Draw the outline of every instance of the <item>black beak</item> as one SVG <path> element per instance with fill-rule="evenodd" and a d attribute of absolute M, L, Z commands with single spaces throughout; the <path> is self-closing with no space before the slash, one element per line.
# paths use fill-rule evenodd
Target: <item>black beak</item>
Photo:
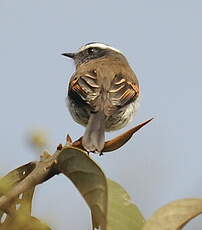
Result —
<path fill-rule="evenodd" d="M 62 55 L 70 58 L 74 59 L 75 55 L 75 53 L 62 53 Z"/>

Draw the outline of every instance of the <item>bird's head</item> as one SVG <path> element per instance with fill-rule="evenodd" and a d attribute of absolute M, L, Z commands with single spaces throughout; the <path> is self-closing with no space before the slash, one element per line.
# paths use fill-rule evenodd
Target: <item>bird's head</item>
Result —
<path fill-rule="evenodd" d="M 121 51 L 110 46 L 105 44 L 96 42 L 91 42 L 93 43 L 89 43 L 81 47 L 77 52 L 73 53 L 63 53 L 62 55 L 73 59 L 76 65 L 79 65 L 87 62 L 94 59 L 112 56 L 112 57 L 117 56 L 123 56 L 121 52 Z"/>

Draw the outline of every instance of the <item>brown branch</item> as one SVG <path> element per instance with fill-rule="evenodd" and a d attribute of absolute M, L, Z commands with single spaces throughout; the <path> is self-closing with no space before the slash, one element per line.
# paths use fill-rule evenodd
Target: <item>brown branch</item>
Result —
<path fill-rule="evenodd" d="M 118 149 L 128 142 L 131 138 L 133 135 L 134 134 L 140 129 L 154 119 L 152 118 L 136 126 L 122 134 L 112 139 L 113 140 L 106 141 L 104 147 L 103 152 L 110 152 Z"/>
<path fill-rule="evenodd" d="M 37 162 L 36 161 L 36 166 L 31 173 L 27 175 L 24 179 L 17 184 L 9 191 L 4 195 L 0 197 L 0 208 L 10 215 L 12 215 L 13 214 L 8 211 L 10 211 L 9 208 L 10 207 L 12 203 L 18 195 L 28 190 L 45 181 L 46 179 L 49 175 L 53 166 L 54 165 L 56 160 L 55 161 L 58 152 L 56 150 L 56 153 L 51 156 L 50 154 L 48 158 L 47 155 L 45 155 L 46 157 Z M 53 175 L 54 175 L 57 173 L 55 172 Z"/>
<path fill-rule="evenodd" d="M 104 148 L 102 152 L 111 152 L 118 149 L 128 142 L 135 133 L 144 126 L 153 120 L 153 118 L 150 119 L 136 126 L 122 134 L 110 140 L 105 142 Z M 72 143 L 72 141 L 69 135 L 67 135 L 67 141 L 69 144 L 70 142 L 72 146 L 79 148 L 83 150 L 85 150 L 82 144 L 82 137 L 79 138 L 79 139 Z"/>
<path fill-rule="evenodd" d="M 0 197 L 0 209 L 5 211 L 7 213 L 12 216 L 12 212 L 10 208 L 16 197 L 20 194 L 36 186 L 37 185 L 42 183 L 55 175 L 60 173 L 60 171 L 58 171 L 57 164 L 57 159 L 58 155 L 61 151 L 63 148 L 61 144 L 57 146 L 57 150 L 53 155 L 49 155 L 49 154 L 45 152 L 42 156 L 39 162 L 32 162 L 36 165 L 35 167 L 25 178 L 10 189 L 7 193 Z M 103 152 L 106 152 L 113 151 L 119 148 L 125 144 L 132 136 L 132 135 L 145 125 L 151 121 L 152 119 L 149 120 L 131 129 L 117 137 L 111 140 L 105 142 Z M 72 143 L 71 137 L 67 135 L 67 143 L 65 144 L 75 147 L 79 148 L 83 150 L 82 141 L 81 143 L 82 137 L 80 138 L 76 141 Z"/>

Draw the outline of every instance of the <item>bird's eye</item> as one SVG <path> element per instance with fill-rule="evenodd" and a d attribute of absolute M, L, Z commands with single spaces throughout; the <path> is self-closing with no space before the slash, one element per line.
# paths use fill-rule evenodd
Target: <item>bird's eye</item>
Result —
<path fill-rule="evenodd" d="M 95 49 L 91 47 L 92 48 L 88 48 L 88 54 L 91 55 L 94 53 Z"/>

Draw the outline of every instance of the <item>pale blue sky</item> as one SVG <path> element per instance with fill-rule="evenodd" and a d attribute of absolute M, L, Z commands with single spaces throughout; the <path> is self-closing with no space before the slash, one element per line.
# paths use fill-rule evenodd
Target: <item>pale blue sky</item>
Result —
<path fill-rule="evenodd" d="M 202 185 L 201 180 L 202 168 L 201 135 L 202 125 L 201 121 L 202 113 L 202 47 L 201 43 L 202 39 L 202 2 L 198 0 L 142 1 L 106 1 L 80 1 L 20 0 L 16 1 L 8 0 L 0 0 L 0 97 L 1 111 L 0 128 L 1 152 L 2 156 L 0 170 L 1 174 L 37 158 L 26 142 L 26 135 L 29 130 L 39 127 L 48 131 L 51 141 L 51 151 L 59 143 L 63 142 L 67 132 L 75 138 L 81 135 L 84 129 L 73 122 L 65 106 L 65 100 L 67 83 L 74 69 L 73 63 L 60 55 L 63 52 L 74 51 L 84 44 L 93 41 L 105 42 L 123 51 L 137 74 L 142 92 L 142 97 L 139 112 L 134 121 L 123 130 L 154 116 L 154 121 L 137 134 L 124 148 L 100 158 L 95 155 L 94 159 L 100 164 L 107 175 L 124 186 L 143 213 L 145 217 L 149 217 L 157 208 L 173 200 L 188 197 L 202 197 Z M 68 228 L 80 230 L 90 228 L 90 214 L 86 205 L 71 183 L 62 176 L 58 176 L 38 187 L 35 195 L 33 215 L 47 221 L 53 229 L 64 230 Z M 201 229 L 202 220 L 201 216 L 193 229 Z M 121 132 L 114 132 L 107 136 L 115 136 Z M 184 229 L 192 229 L 190 225 Z"/>

